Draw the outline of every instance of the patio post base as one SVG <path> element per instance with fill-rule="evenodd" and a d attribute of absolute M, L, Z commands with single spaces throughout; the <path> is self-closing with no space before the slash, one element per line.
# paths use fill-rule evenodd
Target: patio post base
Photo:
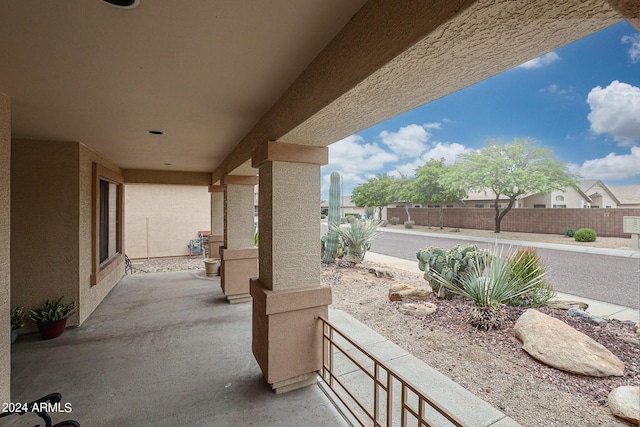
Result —
<path fill-rule="evenodd" d="M 323 286 L 277 290 L 269 290 L 255 277 L 251 282 L 251 294 L 253 298 L 252 337 L 252 350 L 266 380 L 277 393 L 283 393 L 315 383 L 316 376 L 315 372 L 322 368 L 322 326 L 317 316 L 328 317 L 328 306 L 331 302 L 331 288 Z"/>
<path fill-rule="evenodd" d="M 233 250 L 221 248 L 221 279 L 220 281 L 222 290 L 227 299 L 232 298 L 238 298 L 238 296 L 247 297 L 250 295 L 250 279 L 258 275 L 258 248 L 246 249 L 233 249 Z"/>

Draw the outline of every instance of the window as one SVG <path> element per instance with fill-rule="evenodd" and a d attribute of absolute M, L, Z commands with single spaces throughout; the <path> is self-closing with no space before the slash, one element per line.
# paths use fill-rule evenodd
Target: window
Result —
<path fill-rule="evenodd" d="M 562 204 L 564 205 L 555 205 L 554 203 L 553 208 L 566 208 L 566 205 Z"/>
<path fill-rule="evenodd" d="M 564 201 L 564 197 L 560 195 L 558 196 L 556 196 L 555 200 L 558 201 Z"/>
<path fill-rule="evenodd" d="M 94 285 L 98 283 L 124 261 L 123 240 L 123 225 L 122 221 L 123 205 L 123 178 L 118 174 L 94 162 L 93 166 L 92 225 L 92 267 L 91 284 Z"/>
<path fill-rule="evenodd" d="M 484 208 L 484 204 L 475 204 L 475 208 Z"/>
<path fill-rule="evenodd" d="M 544 204 L 534 204 L 533 207 L 536 208 L 546 208 L 546 205 Z"/>

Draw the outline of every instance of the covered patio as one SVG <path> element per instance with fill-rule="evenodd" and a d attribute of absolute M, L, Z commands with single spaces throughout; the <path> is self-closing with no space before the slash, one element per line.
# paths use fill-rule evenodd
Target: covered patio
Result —
<path fill-rule="evenodd" d="M 199 425 L 199 417 L 236 425 L 262 421 L 271 414 L 314 415 L 319 401 L 328 424 L 338 419 L 316 389 L 316 373 L 321 367 L 322 330 L 316 318 L 327 315 L 332 291 L 320 285 L 319 238 L 320 167 L 328 162 L 328 145 L 391 117 L 454 92 L 625 19 L 640 29 L 640 13 L 636 0 L 432 1 L 345 0 L 236 2 L 203 0 L 177 1 L 25 0 L 0 2 L 0 316 L 0 342 L 9 343 L 9 313 L 13 307 L 35 308 L 46 300 L 62 297 L 79 305 L 67 326 L 82 326 L 50 344 L 23 337 L 15 347 L 0 345 L 0 402 L 10 402 L 56 389 L 71 403 L 83 396 L 77 418 L 133 424 L 130 417 L 145 415 L 154 423 L 163 419 Z M 181 294 L 180 281 L 165 280 L 150 289 L 131 287 L 125 269 L 123 198 L 126 183 L 205 185 L 211 193 L 211 244 L 222 260 L 220 290 L 212 283 L 192 276 L 193 294 Z M 259 248 L 254 247 L 254 186 L 259 183 Z M 269 402 L 267 412 L 251 413 L 251 402 Z M 129 396 L 117 412 L 103 402 Z M 263 395 L 265 387 L 291 395 Z M 239 406 L 211 406 L 234 398 Z M 23 333 L 35 331 L 35 324 L 28 321 Z M 158 298 L 144 302 L 150 292 Z"/>

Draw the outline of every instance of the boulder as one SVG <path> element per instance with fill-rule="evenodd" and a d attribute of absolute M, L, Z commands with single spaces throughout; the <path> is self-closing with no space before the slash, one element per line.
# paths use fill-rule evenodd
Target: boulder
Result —
<path fill-rule="evenodd" d="M 560 309 L 567 310 L 572 308 L 576 308 L 582 310 L 588 310 L 588 304 L 583 302 L 577 301 L 551 300 L 546 303 L 545 302 L 545 306 L 555 309 Z"/>
<path fill-rule="evenodd" d="M 421 317 L 426 316 L 433 313 L 437 310 L 437 306 L 432 303 L 419 304 L 411 303 L 405 303 L 400 306 L 399 310 L 403 313 L 408 315 L 412 315 L 416 317 Z"/>
<path fill-rule="evenodd" d="M 613 415 L 631 422 L 640 425 L 640 386 L 620 386 L 611 391 L 608 397 L 608 405 Z"/>
<path fill-rule="evenodd" d="M 429 287 L 419 287 L 411 285 L 405 284 L 396 284 L 391 286 L 389 290 L 389 299 L 392 301 L 401 301 L 422 300 L 426 300 L 430 299 L 433 290 Z"/>
<path fill-rule="evenodd" d="M 640 336 L 640 323 L 636 323 L 634 327 L 634 330 L 637 335 Z"/>
<path fill-rule="evenodd" d="M 567 316 L 572 317 L 585 322 L 598 326 L 603 326 L 607 324 L 607 321 L 600 317 L 594 315 L 585 311 L 575 308 L 569 308 L 567 311 Z"/>
<path fill-rule="evenodd" d="M 528 309 L 517 321 L 514 327 L 514 334 L 523 344 L 523 349 L 534 358 L 548 365 L 564 371 L 595 377 L 622 376 L 624 372 L 624 363 L 602 345 L 563 322 L 533 309 Z"/>

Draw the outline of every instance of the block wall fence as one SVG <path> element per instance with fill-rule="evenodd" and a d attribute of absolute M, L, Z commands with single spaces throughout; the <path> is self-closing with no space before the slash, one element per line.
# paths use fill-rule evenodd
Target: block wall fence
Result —
<path fill-rule="evenodd" d="M 515 208 L 508 212 L 501 222 L 501 231 L 522 232 L 552 234 L 561 234 L 568 226 L 575 230 L 582 228 L 591 228 L 601 237 L 618 237 L 631 238 L 630 234 L 623 233 L 623 216 L 640 216 L 640 209 L 606 209 L 602 208 L 594 209 L 552 209 L 530 208 Z M 466 208 L 443 208 L 443 227 L 489 230 L 493 230 L 495 213 L 494 209 Z M 416 225 L 433 226 L 440 226 L 440 208 L 410 208 L 411 217 Z M 387 218 L 398 217 L 401 224 L 408 219 L 404 208 L 388 208 Z"/>

